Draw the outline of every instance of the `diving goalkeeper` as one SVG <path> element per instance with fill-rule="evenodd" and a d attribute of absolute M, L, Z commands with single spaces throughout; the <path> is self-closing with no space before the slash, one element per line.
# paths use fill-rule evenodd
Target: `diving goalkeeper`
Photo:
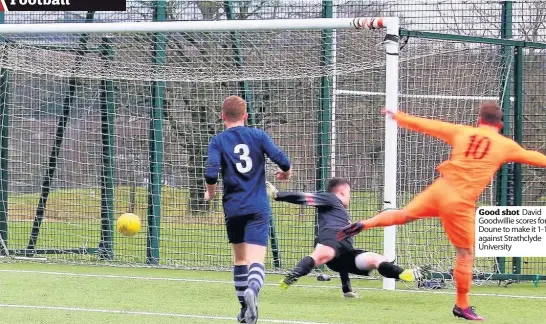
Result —
<path fill-rule="evenodd" d="M 299 261 L 280 283 L 282 289 L 286 289 L 300 278 L 308 274 L 316 267 L 324 264 L 332 270 L 339 273 L 342 285 L 343 295 L 348 298 L 355 298 L 359 295 L 352 290 L 349 274 L 368 276 L 372 270 L 377 270 L 383 277 L 412 281 L 421 276 L 419 269 L 411 269 L 405 270 L 392 263 L 383 255 L 354 248 L 352 238 L 340 241 L 336 240 L 336 233 L 350 223 L 350 216 L 347 210 L 350 200 L 350 184 L 346 179 L 338 178 L 331 178 L 327 184 L 327 192 L 319 193 L 285 192 L 280 192 L 271 184 L 267 181 L 268 193 L 277 201 L 282 201 L 296 204 L 312 206 L 318 208 L 318 218 L 319 230 L 318 241 L 313 252 Z"/>

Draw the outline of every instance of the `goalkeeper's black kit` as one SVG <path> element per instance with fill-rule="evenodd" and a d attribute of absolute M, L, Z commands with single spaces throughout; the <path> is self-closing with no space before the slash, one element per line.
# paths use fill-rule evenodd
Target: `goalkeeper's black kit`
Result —
<path fill-rule="evenodd" d="M 349 238 L 339 242 L 336 237 L 337 233 L 344 227 L 351 224 L 351 218 L 347 210 L 336 196 L 329 192 L 317 193 L 289 192 L 278 192 L 275 200 L 296 204 L 313 206 L 317 208 L 318 214 L 318 238 L 317 243 L 331 247 L 336 251 L 336 257 L 326 264 L 331 270 L 338 272 L 347 272 L 367 276 L 370 272 L 357 269 L 354 260 L 357 255 L 366 252 L 362 250 L 357 250 L 353 248 L 354 238 Z"/>

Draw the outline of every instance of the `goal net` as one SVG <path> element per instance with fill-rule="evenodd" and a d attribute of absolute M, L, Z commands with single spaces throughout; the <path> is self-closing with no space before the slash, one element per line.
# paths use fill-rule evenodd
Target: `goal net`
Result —
<path fill-rule="evenodd" d="M 477 45 L 412 39 L 400 52 L 400 67 L 393 69 L 397 55 L 387 55 L 386 46 L 398 52 L 397 19 L 309 19 L 293 20 L 98 24 L 65 24 L 62 31 L 51 25 L 2 25 L 0 29 L 3 38 L 0 49 L 2 111 L 9 120 L 5 128 L 9 177 L 6 246 L 11 256 L 41 257 L 51 261 L 223 269 L 231 266 L 231 252 L 226 238 L 220 199 L 204 203 L 204 167 L 209 139 L 223 129 L 219 108 L 224 97 L 237 94 L 249 101 L 250 125 L 265 129 L 290 156 L 296 174 L 290 184 L 276 183 L 280 190 L 315 191 L 326 178 L 334 175 L 349 178 L 354 187 L 350 211 L 354 220 L 368 218 L 382 209 L 403 205 L 435 178 L 434 166 L 448 155 L 448 147 L 424 135 L 393 129 L 379 113 L 381 106 L 399 104 L 407 112 L 454 122 L 473 124 L 478 101 L 497 98 L 502 90 L 500 82 L 501 50 L 492 45 Z M 315 210 L 274 202 L 269 266 L 287 270 L 314 247 Z M 405 266 L 429 265 L 442 276 L 449 273 L 455 256 L 437 219 L 397 228 L 397 262 Z M 394 255 L 394 233 L 376 229 L 356 238 L 358 247 Z M 141 217 L 143 228 L 135 237 L 121 237 L 115 230 L 115 219 L 127 211 Z M 495 260 L 479 260 L 477 270 L 492 272 Z M 390 38 L 384 26 L 391 20 L 395 26 Z M 491 196 L 487 192 L 482 202 L 490 204 Z M 275 169 L 268 166 L 268 179 Z"/>
<path fill-rule="evenodd" d="M 237 94 L 246 98 L 249 104 L 250 124 L 266 130 L 291 158 L 295 171 L 294 181 L 288 185 L 278 184 L 280 189 L 314 191 L 319 178 L 317 166 L 328 174 L 331 157 L 326 148 L 332 145 L 331 118 L 325 113 L 332 100 L 325 101 L 332 91 L 326 84 L 335 75 L 359 75 L 371 86 L 385 92 L 385 30 L 369 30 L 381 27 L 388 20 L 359 18 L 294 20 L 95 24 L 63 24 L 61 32 L 53 25 L 4 25 L 0 31 L 4 38 L 0 48 L 5 104 L 2 110 L 10 117 L 7 129 L 9 168 L 7 246 L 11 256 L 42 257 L 50 261 L 171 266 L 221 269 L 230 267 L 232 258 L 225 231 L 220 198 L 207 204 L 203 201 L 204 169 L 209 139 L 223 129 L 220 113 L 221 102 L 226 96 Z M 381 188 L 366 187 L 367 177 L 379 183 L 383 172 L 378 166 L 373 175 L 349 170 L 365 163 L 383 163 L 358 156 L 357 150 L 368 146 L 361 131 L 377 136 L 384 127 L 379 121 L 351 135 L 351 125 L 340 125 L 336 160 L 342 165 L 338 174 L 350 177 L 355 184 L 354 217 L 364 217 L 381 208 Z M 314 210 L 274 203 L 274 229 L 272 233 L 275 266 L 288 269 L 314 246 Z M 122 237 L 115 230 L 115 219 L 125 212 L 135 213 L 142 219 L 143 229 L 135 237 Z M 351 106 L 342 116 L 348 123 L 350 114 L 356 114 L 353 121 L 380 120 L 375 108 L 384 104 L 385 98 L 377 97 L 365 112 Z M 333 65 L 331 28 L 337 28 L 337 63 Z M 268 176 L 272 180 L 274 168 L 270 165 Z"/>

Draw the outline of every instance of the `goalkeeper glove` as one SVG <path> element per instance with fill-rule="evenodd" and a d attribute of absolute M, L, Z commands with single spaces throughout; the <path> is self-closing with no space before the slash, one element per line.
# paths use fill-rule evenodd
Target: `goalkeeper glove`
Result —
<path fill-rule="evenodd" d="M 268 196 L 272 198 L 272 199 L 276 199 L 278 191 L 276 187 L 270 183 L 271 182 L 266 181 L 266 188 Z"/>
<path fill-rule="evenodd" d="M 356 222 L 347 226 L 340 230 L 337 234 L 337 241 L 341 241 L 354 236 L 363 231 L 364 227 L 364 225 L 360 222 Z"/>

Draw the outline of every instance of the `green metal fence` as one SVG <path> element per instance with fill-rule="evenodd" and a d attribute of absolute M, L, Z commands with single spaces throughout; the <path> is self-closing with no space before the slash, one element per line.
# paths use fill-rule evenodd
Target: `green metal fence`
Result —
<path fill-rule="evenodd" d="M 267 129 L 291 156 L 297 169 L 294 183 L 281 189 L 322 190 L 327 177 L 333 173 L 350 178 L 355 184 L 355 197 L 351 211 L 355 218 L 366 218 L 381 208 L 382 184 L 382 125 L 376 110 L 384 100 L 379 96 L 337 94 L 336 89 L 383 92 L 382 66 L 372 67 L 359 75 L 339 75 L 335 89 L 331 74 L 306 81 L 274 79 L 227 81 L 217 80 L 207 85 L 179 81 L 102 79 L 31 75 L 3 68 L 0 72 L 0 107 L 2 114 L 0 205 L 0 232 L 13 254 L 48 254 L 50 259 L 83 262 L 116 262 L 190 267 L 221 268 L 230 266 L 230 253 L 222 225 L 220 201 L 205 204 L 201 199 L 204 185 L 202 177 L 208 139 L 222 128 L 213 109 L 223 96 L 236 93 L 249 101 L 250 124 Z M 477 99 L 494 96 L 502 101 L 505 114 L 505 134 L 527 146 L 541 150 L 546 136 L 542 123 L 546 121 L 542 108 L 545 103 L 544 22 L 546 18 L 546 5 L 540 2 L 428 1 L 387 1 L 367 3 L 360 1 L 137 1 L 129 2 L 127 13 L 10 13 L 5 15 L 5 23 L 39 23 L 243 19 L 267 19 L 372 16 L 400 16 L 403 38 L 408 41 L 401 53 L 401 93 L 419 96 L 401 98 L 401 105 L 413 112 L 471 124 Z M 74 42 L 55 36 L 30 45 L 60 53 L 95 56 L 110 65 L 123 58 L 160 66 L 193 54 L 179 43 L 195 45 L 189 37 L 173 42 L 169 35 L 159 34 L 129 42 L 80 34 Z M 311 210 L 274 204 L 271 265 L 281 268 L 289 267 L 313 247 L 315 217 Z M 399 189 L 402 204 L 434 178 L 434 165 L 446 156 L 447 148 L 410 133 L 400 136 Z M 485 202 L 503 205 L 543 205 L 545 173 L 542 169 L 508 165 L 502 168 L 493 186 L 483 198 Z M 434 255 L 437 269 L 448 272 L 453 254 L 438 224 L 433 221 L 401 229 L 399 240 L 399 262 L 419 265 Z M 505 259 L 477 261 L 480 271 L 520 275 L 546 274 L 546 262 L 543 258 Z M 112 219 L 127 211 L 138 213 L 146 224 L 144 232 L 130 239 L 112 233 Z M 231 32 L 225 42 L 237 71 L 253 64 L 243 35 Z M 318 66 L 332 65 L 333 31 L 324 30 L 310 53 Z M 366 48 L 378 43 L 351 44 L 340 37 L 338 61 L 343 60 L 343 46 L 357 46 L 365 62 L 373 63 Z M 359 238 L 359 244 L 381 251 L 382 232 L 378 231 Z M 449 96 L 461 93 L 473 98 L 454 102 Z M 279 56 L 291 54 L 284 48 L 279 46 Z M 121 57 L 132 50 L 135 55 Z"/>

